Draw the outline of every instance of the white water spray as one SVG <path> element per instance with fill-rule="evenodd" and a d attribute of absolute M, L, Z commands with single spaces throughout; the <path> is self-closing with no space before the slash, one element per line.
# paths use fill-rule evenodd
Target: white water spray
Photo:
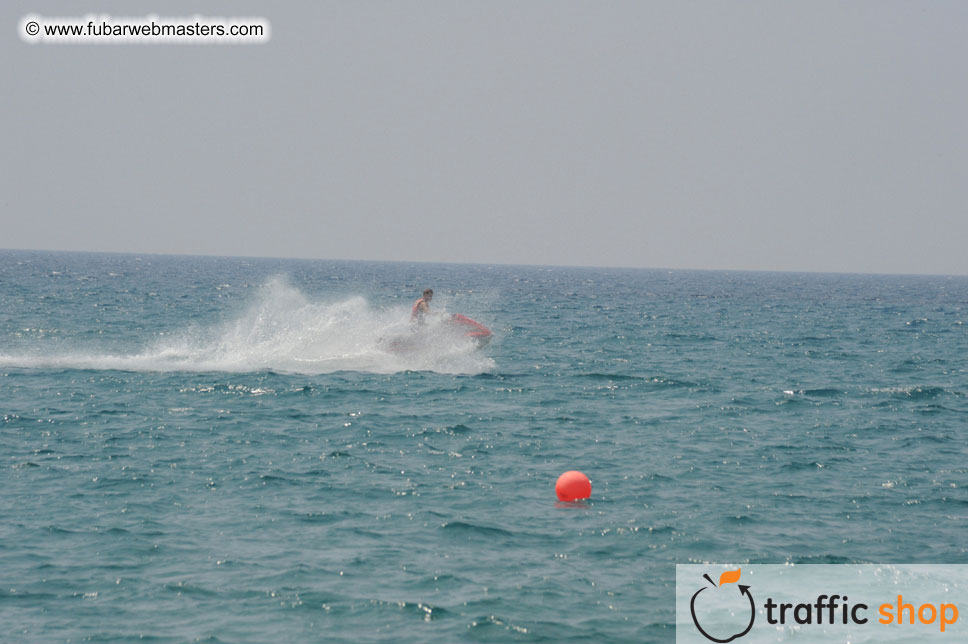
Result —
<path fill-rule="evenodd" d="M 204 329 L 164 337 L 135 354 L 108 354 L 78 350 L 52 355 L 0 355 L 0 367 L 97 369 L 139 371 L 211 371 L 244 372 L 267 370 L 291 373 L 314 374 L 348 371 L 391 373 L 409 370 L 472 374 L 493 370 L 494 361 L 480 352 L 473 340 L 446 332 L 438 315 L 419 334 L 420 342 L 408 343 L 406 351 L 392 350 L 393 339 L 413 337 L 408 309 L 400 307 L 373 309 L 363 297 L 354 296 L 339 302 L 313 302 L 297 289 L 277 277 L 261 288 L 252 304 L 236 319 Z"/>

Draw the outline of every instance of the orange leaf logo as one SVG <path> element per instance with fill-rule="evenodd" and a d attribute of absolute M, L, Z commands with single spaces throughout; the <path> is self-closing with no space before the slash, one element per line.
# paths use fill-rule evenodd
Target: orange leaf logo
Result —
<path fill-rule="evenodd" d="M 733 571 L 726 571 L 721 574 L 719 581 L 719 585 L 721 586 L 728 583 L 734 583 L 739 581 L 741 574 L 741 568 Z"/>

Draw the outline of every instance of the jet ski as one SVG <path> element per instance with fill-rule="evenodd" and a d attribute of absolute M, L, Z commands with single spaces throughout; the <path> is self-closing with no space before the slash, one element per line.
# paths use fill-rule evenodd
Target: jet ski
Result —
<path fill-rule="evenodd" d="M 413 328 L 411 333 L 384 338 L 380 341 L 386 350 L 397 352 L 413 352 L 432 347 L 446 341 L 465 338 L 473 341 L 479 350 L 488 345 L 493 336 L 492 331 L 484 325 L 462 314 L 454 314 L 435 324 Z"/>
<path fill-rule="evenodd" d="M 472 319 L 461 314 L 453 314 L 448 321 L 449 325 L 456 328 L 462 332 L 463 336 L 472 339 L 477 343 L 479 348 L 485 347 L 491 340 L 493 335 L 490 329 L 482 324 Z"/>

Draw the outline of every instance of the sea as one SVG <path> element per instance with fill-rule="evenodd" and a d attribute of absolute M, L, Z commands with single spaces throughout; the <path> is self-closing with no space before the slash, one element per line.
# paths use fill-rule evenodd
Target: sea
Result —
<path fill-rule="evenodd" d="M 674 642 L 676 563 L 968 563 L 968 277 L 623 269 L 0 251 L 0 642 Z M 436 320 L 459 312 L 493 329 L 489 346 L 447 334 L 408 351 L 395 351 L 387 340 L 410 333 L 410 306 L 429 286 Z M 571 469 L 590 477 L 593 495 L 583 502 L 558 502 L 555 480 Z"/>

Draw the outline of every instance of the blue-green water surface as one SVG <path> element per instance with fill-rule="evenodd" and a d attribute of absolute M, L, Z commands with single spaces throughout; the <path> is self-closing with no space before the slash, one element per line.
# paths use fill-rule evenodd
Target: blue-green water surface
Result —
<path fill-rule="evenodd" d="M 1 251 L 0 264 L 0 641 L 75 642 L 519 641 L 673 642 L 676 562 L 873 562 L 968 563 L 968 278 L 750 273 L 241 259 Z M 487 348 L 447 336 L 408 353 L 389 349 L 386 338 L 408 333 L 410 305 L 427 286 L 435 288 L 434 311 L 466 314 L 495 330 Z M 592 499 L 575 505 L 556 502 L 554 480 L 574 468 L 593 479 Z"/>

